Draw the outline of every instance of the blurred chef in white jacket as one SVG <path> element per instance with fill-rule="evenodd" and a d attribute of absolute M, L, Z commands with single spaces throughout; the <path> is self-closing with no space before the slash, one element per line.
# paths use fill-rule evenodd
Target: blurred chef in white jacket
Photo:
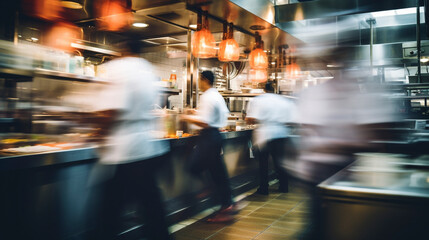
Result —
<path fill-rule="evenodd" d="M 286 124 L 291 122 L 295 111 L 295 105 L 292 100 L 277 94 L 273 94 L 274 90 L 271 83 L 267 83 L 265 89 L 266 93 L 256 97 L 250 101 L 247 109 L 246 120 L 249 124 L 258 124 L 258 127 L 254 130 L 253 139 L 254 152 L 259 161 L 260 183 L 259 187 L 256 193 L 264 195 L 268 195 L 268 160 L 270 155 L 273 160 L 275 171 L 279 180 L 279 192 L 288 192 L 288 174 L 285 166 L 287 158 L 294 158 L 294 151 L 293 142 L 289 139 L 290 129 Z"/>

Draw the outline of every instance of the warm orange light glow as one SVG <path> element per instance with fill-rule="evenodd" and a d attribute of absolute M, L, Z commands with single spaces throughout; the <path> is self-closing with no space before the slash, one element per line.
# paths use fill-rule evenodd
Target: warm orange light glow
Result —
<path fill-rule="evenodd" d="M 250 69 L 249 73 L 250 75 L 250 79 L 252 82 L 256 82 L 261 83 L 267 81 L 268 77 L 267 70 L 265 69 Z"/>
<path fill-rule="evenodd" d="M 249 63 L 251 68 L 254 69 L 266 69 L 268 66 L 268 58 L 266 53 L 260 48 L 256 48 L 250 53 L 249 58 Z"/>
<path fill-rule="evenodd" d="M 46 44 L 51 47 L 64 50 L 65 51 L 72 51 L 71 43 L 77 39 L 81 39 L 82 35 L 81 29 L 74 25 L 70 23 L 66 23 L 62 22 L 63 23 L 58 23 L 53 26 L 50 30 L 46 38 Z"/>
<path fill-rule="evenodd" d="M 222 40 L 222 41 L 219 46 L 219 52 L 218 57 L 219 61 L 225 61 L 223 62 L 234 61 L 238 61 L 239 59 L 239 46 L 237 42 L 233 39 L 232 38 L 230 39 Z"/>
<path fill-rule="evenodd" d="M 299 76 L 301 71 L 300 67 L 299 66 L 299 65 L 294 62 L 286 66 L 286 73 L 289 78 L 295 78 Z"/>
<path fill-rule="evenodd" d="M 60 18 L 61 16 L 61 5 L 59 0 L 21 0 L 21 4 L 23 11 L 26 15 L 32 16 L 43 19 L 48 20 L 56 20 Z"/>
<path fill-rule="evenodd" d="M 96 9 L 99 9 L 97 17 L 98 17 L 97 25 L 100 30 L 114 31 L 118 31 L 123 30 L 131 26 L 133 22 L 133 15 L 131 11 L 131 6 L 128 0 L 98 0 Z"/>
<path fill-rule="evenodd" d="M 193 55 L 197 58 L 211 58 L 216 56 L 216 48 L 215 50 L 216 45 L 214 37 L 208 29 L 204 28 L 194 33 L 192 41 L 192 49 Z"/>

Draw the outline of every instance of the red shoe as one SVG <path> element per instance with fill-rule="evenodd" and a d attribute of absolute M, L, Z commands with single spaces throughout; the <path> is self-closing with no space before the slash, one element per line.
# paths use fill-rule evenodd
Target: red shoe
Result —
<path fill-rule="evenodd" d="M 232 215 L 228 214 L 225 214 L 220 212 L 218 213 L 212 217 L 211 217 L 207 219 L 206 218 L 206 222 L 211 223 L 229 223 L 234 221 L 235 219 Z"/>
<path fill-rule="evenodd" d="M 223 209 L 219 210 L 219 213 L 228 214 L 232 215 L 237 214 L 245 207 L 248 205 L 248 202 L 245 202 L 241 201 L 233 204 L 228 207 L 222 208 Z"/>

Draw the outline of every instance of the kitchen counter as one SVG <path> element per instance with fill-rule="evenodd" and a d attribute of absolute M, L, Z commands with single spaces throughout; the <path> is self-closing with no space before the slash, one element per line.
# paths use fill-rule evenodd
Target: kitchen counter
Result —
<path fill-rule="evenodd" d="M 7 171 L 28 168 L 40 167 L 61 164 L 67 164 L 75 162 L 91 160 L 98 158 L 97 147 L 90 144 L 88 146 L 66 150 L 44 152 L 32 154 L 12 155 L 8 156 L 4 155 L 0 155 L 0 171 Z M 186 144 L 190 144 L 195 140 L 196 136 L 192 136 L 190 137 L 185 137 L 177 139 L 172 138 L 170 139 L 160 139 L 157 141 L 169 141 L 172 148 Z M 229 140 L 242 137 L 250 137 L 252 130 L 243 130 L 245 131 L 223 132 L 221 134 L 225 140 Z"/>
<path fill-rule="evenodd" d="M 346 239 L 350 240 L 369 239 L 428 239 L 427 225 L 429 227 L 429 157 L 410 158 L 406 156 L 401 158 L 394 155 L 387 155 L 385 161 L 371 160 L 358 160 L 322 183 L 318 185 L 321 197 L 321 223 L 325 239 L 335 240 Z"/>
<path fill-rule="evenodd" d="M 82 147 L 75 149 L 56 151 L 34 154 L 0 157 L 0 210 L 2 214 L 0 218 L 0 239 L 8 239 L 12 236 L 16 239 L 92 239 L 88 235 L 96 222 L 99 203 L 99 185 L 94 185 L 93 180 L 100 168 L 97 162 L 97 147 Z M 157 173 L 158 183 L 164 197 L 168 222 L 175 223 L 184 220 L 205 209 L 215 206 L 213 186 L 208 179 L 201 179 L 191 175 L 188 170 L 188 161 L 197 140 L 196 136 L 177 139 L 162 139 L 158 141 L 168 141 L 171 147 L 170 156 L 165 162 L 160 162 L 161 167 Z M 240 194 L 257 186 L 257 176 L 258 162 L 251 157 L 249 149 L 249 143 L 252 134 L 252 130 L 231 132 L 221 132 L 224 139 L 223 155 L 234 195 Z M 126 223 L 123 230 L 129 234 L 141 230 L 142 223 L 125 217 Z M 136 210 L 136 203 L 129 199 L 128 213 Z"/>

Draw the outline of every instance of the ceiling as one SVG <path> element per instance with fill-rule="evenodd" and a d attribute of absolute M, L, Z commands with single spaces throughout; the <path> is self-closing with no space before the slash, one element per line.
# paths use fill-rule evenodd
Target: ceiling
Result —
<path fill-rule="evenodd" d="M 71 20 L 83 28 L 85 40 L 98 43 L 113 44 L 126 38 L 131 36 L 138 37 L 143 40 L 143 46 L 146 48 L 154 48 L 154 50 L 159 50 L 163 47 L 182 49 L 186 48 L 187 34 L 191 24 L 196 24 L 198 12 L 206 11 L 209 21 L 210 30 L 214 35 L 217 42 L 221 42 L 224 21 L 233 23 L 235 28 L 234 37 L 241 47 L 243 51 L 250 50 L 253 46 L 255 30 L 251 30 L 256 26 L 263 28 L 259 31 L 265 44 L 265 48 L 276 52 L 279 46 L 290 45 L 301 45 L 301 41 L 272 24 L 235 4 L 231 1 L 225 0 L 218 0 L 214 1 L 204 0 L 163 1 L 141 0 L 133 0 L 132 3 L 134 22 L 143 22 L 150 25 L 146 28 L 131 28 L 119 33 L 101 32 L 96 30 L 94 18 L 91 14 L 92 10 L 95 6 L 94 0 L 85 0 L 85 8 L 78 10 L 67 10 L 65 15 L 70 17 Z"/>
<path fill-rule="evenodd" d="M 168 49 L 187 50 L 187 33 L 191 30 L 190 25 L 196 23 L 198 13 L 205 10 L 209 20 L 210 29 L 218 43 L 222 39 L 223 21 L 232 22 L 235 28 L 234 37 L 240 45 L 242 52 L 246 52 L 253 48 L 255 27 L 261 28 L 260 32 L 265 43 L 265 48 L 275 55 L 279 46 L 304 49 L 302 56 L 311 59 L 317 57 L 323 57 L 323 52 L 327 46 L 340 45 L 365 46 L 370 44 L 370 30 L 367 20 L 371 18 L 375 19 L 374 44 L 394 45 L 416 40 L 416 13 L 415 0 L 333 0 L 299 1 L 284 0 L 280 1 L 256 0 L 132 0 L 134 22 L 144 22 L 150 26 L 143 28 L 132 27 L 123 32 L 105 32 L 97 30 L 95 20 L 92 14 L 96 0 L 83 0 L 85 8 L 78 10 L 66 9 L 63 15 L 70 21 L 74 22 L 83 29 L 85 41 L 108 48 L 116 43 L 132 36 L 140 38 L 145 51 L 162 51 Z M 45 23 L 24 18 L 20 19 L 21 33 L 31 35 L 43 31 Z M 426 28 L 422 27 L 422 40 L 428 39 Z M 422 24 L 424 24 L 423 8 L 420 15 Z M 397 53 L 397 47 L 387 47 Z"/>

